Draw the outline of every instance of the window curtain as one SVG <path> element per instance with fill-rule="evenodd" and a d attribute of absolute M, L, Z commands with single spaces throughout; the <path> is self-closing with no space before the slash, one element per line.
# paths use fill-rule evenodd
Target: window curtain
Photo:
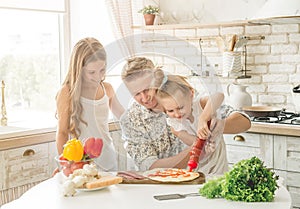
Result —
<path fill-rule="evenodd" d="M 110 18 L 113 30 L 113 32 L 124 57 L 130 57 L 134 55 L 135 54 L 134 43 L 134 32 L 132 28 L 133 23 L 132 10 L 132 4 L 131 0 L 106 0 L 106 4 Z"/>

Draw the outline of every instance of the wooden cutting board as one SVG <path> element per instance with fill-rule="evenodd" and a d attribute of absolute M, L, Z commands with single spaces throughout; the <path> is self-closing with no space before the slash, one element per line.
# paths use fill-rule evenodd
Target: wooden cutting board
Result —
<path fill-rule="evenodd" d="M 199 172 L 200 176 L 195 179 L 190 181 L 178 182 L 162 182 L 149 179 L 129 179 L 123 178 L 123 182 L 122 180 L 121 184 L 201 184 L 205 183 L 205 177 L 203 173 Z"/>

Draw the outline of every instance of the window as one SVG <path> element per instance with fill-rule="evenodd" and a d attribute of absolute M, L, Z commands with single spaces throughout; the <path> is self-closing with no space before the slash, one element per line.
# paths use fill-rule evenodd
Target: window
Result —
<path fill-rule="evenodd" d="M 60 24 L 63 14 L 60 13 L 29 10 L 7 9 L 0 9 L 0 26 L 2 29 L 0 35 L 0 80 L 4 80 L 5 84 L 5 101 L 8 121 L 8 125 L 19 125 L 32 127 L 36 127 L 54 122 L 56 123 L 55 118 L 55 97 L 61 81 L 61 65 L 60 40 L 62 36 L 60 29 Z M 36 122 L 35 124 L 29 123 L 27 121 Z"/>

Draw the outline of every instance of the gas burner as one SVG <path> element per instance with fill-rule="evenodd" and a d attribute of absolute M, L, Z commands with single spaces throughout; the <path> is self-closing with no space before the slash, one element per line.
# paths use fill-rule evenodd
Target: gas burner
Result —
<path fill-rule="evenodd" d="M 296 125 L 300 125 L 300 118 L 294 118 L 296 119 L 292 119 L 291 122 L 291 123 Z"/>
<path fill-rule="evenodd" d="M 278 116 L 272 116 L 256 117 L 252 117 L 250 118 L 252 122 L 267 123 L 271 123 L 286 124 L 299 126 L 300 124 L 300 114 L 297 112 L 290 112 L 283 110 L 283 112 L 282 110 Z"/>
<path fill-rule="evenodd" d="M 282 117 L 282 119 L 289 119 L 293 118 L 298 117 L 300 116 L 300 114 L 296 112 L 297 113 L 293 112 L 289 112 L 284 110 L 284 111 L 281 112 L 279 116 L 280 117 Z"/>
<path fill-rule="evenodd" d="M 279 121 L 279 118 L 277 117 L 254 117 L 252 120 L 252 121 L 257 122 L 262 122 L 275 123 Z"/>

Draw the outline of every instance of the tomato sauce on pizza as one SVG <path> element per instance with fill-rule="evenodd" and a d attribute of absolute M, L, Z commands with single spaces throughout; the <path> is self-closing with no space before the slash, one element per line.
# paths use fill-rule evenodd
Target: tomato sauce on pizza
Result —
<path fill-rule="evenodd" d="M 159 169 L 155 169 L 145 172 L 144 176 L 145 176 L 153 180 L 167 182 L 177 182 L 188 181 L 196 179 L 198 176 L 199 178 L 199 173 L 195 172 L 191 172 L 187 170 L 183 169 L 171 168 L 157 168 Z"/>

